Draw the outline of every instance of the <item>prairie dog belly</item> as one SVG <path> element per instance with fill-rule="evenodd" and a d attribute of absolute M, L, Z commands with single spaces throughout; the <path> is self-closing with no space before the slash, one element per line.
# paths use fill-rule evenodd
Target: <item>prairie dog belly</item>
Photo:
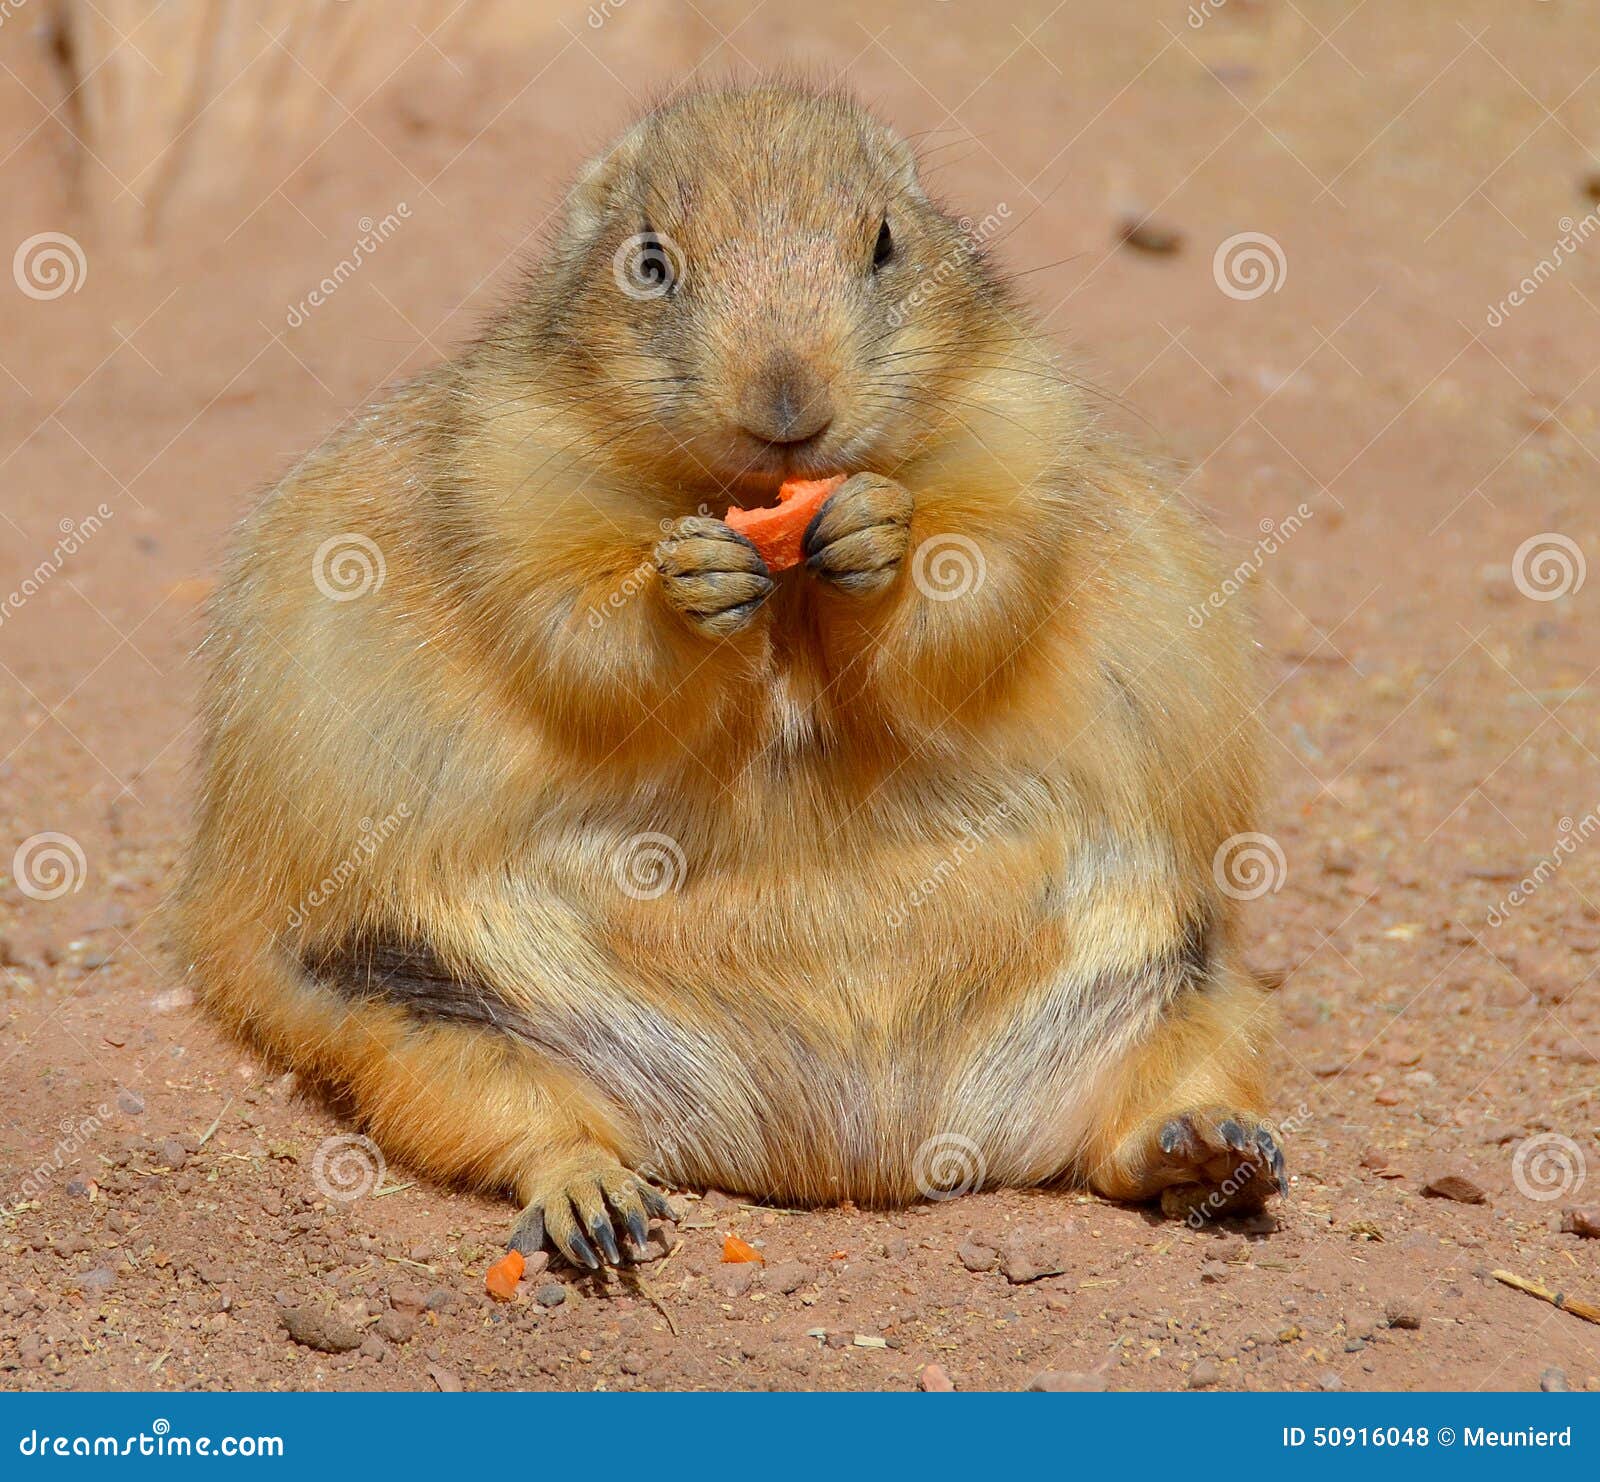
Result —
<path fill-rule="evenodd" d="M 1159 864 L 1094 850 L 1068 860 L 1060 843 L 975 829 L 937 848 L 859 860 L 829 877 L 690 870 L 658 839 L 650 860 L 610 859 L 603 878 L 560 871 L 559 890 L 542 870 L 507 895 L 483 891 L 477 915 L 454 941 L 376 943 L 363 959 L 321 964 L 317 975 L 361 996 L 392 1000 L 417 1017 L 480 1024 L 581 1075 L 616 1107 L 636 1167 L 669 1181 L 765 1192 L 794 1202 L 893 1202 L 944 1189 L 952 1165 L 996 1182 L 1036 1182 L 1062 1171 L 1064 1137 L 1104 1065 L 1147 1029 L 1194 971 L 1203 933 L 1175 917 L 1173 885 Z"/>

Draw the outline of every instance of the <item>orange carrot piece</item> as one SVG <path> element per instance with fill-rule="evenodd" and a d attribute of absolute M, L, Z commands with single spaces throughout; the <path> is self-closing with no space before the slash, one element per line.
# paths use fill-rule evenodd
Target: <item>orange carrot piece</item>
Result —
<path fill-rule="evenodd" d="M 512 1250 L 491 1266 L 486 1274 L 485 1285 L 487 1293 L 499 1301 L 512 1301 L 525 1269 L 525 1258 L 521 1252 Z"/>
<path fill-rule="evenodd" d="M 777 505 L 749 511 L 730 506 L 726 519 L 727 524 L 750 539 L 773 572 L 792 568 L 800 563 L 802 538 L 807 527 L 824 502 L 844 481 L 844 475 L 818 480 L 795 480 L 784 483 L 779 490 Z"/>
<path fill-rule="evenodd" d="M 725 1239 L 721 1260 L 725 1263 L 739 1263 L 756 1262 L 765 1263 L 765 1257 L 760 1251 L 733 1234 L 728 1234 Z"/>

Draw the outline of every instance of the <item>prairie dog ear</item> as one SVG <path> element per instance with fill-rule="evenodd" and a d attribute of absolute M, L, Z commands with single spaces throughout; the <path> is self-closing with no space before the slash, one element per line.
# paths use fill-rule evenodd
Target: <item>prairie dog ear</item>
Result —
<path fill-rule="evenodd" d="M 599 232 L 618 180 L 630 169 L 637 158 L 643 141 L 645 125 L 641 123 L 634 126 L 603 153 L 586 164 L 568 193 L 561 236 L 568 245 L 577 246 L 591 241 Z"/>
<path fill-rule="evenodd" d="M 927 197 L 921 183 L 915 153 L 906 141 L 888 129 L 883 129 L 884 147 L 890 162 L 895 183 L 909 193 L 914 200 L 926 201 Z"/>

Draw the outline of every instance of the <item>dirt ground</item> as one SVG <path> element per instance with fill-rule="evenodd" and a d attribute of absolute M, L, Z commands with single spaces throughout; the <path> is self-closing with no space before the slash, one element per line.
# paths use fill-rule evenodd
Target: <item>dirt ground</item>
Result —
<path fill-rule="evenodd" d="M 1220 0 L 1090 5 L 607 0 L 594 6 L 386 4 L 381 38 L 277 20 L 326 6 L 235 7 L 206 77 L 174 67 L 166 22 L 108 2 L 99 34 L 63 48 L 41 0 L 12 0 L 0 22 L 0 246 L 14 267 L 0 300 L 0 1384 L 22 1388 L 1239 1388 L 1600 1388 L 1600 1328 L 1494 1280 L 1494 1268 L 1600 1302 L 1600 1157 L 1600 620 L 1600 504 L 1600 217 L 1600 30 L 1587 3 L 1484 0 Z M 228 1043 L 193 1011 L 156 913 L 182 847 L 190 791 L 199 606 L 228 529 L 261 483 L 380 384 L 450 353 L 531 250 L 564 176 L 656 89 L 684 76 L 784 63 L 843 77 L 923 144 L 936 188 L 976 222 L 998 216 L 997 250 L 1101 393 L 1106 415 L 1186 461 L 1183 495 L 1215 516 L 1259 619 L 1274 772 L 1248 919 L 1253 962 L 1283 976 L 1277 1113 L 1287 1127 L 1293 1193 L 1275 1216 L 1198 1231 L 1068 1192 L 989 1192 L 889 1214 L 778 1211 L 680 1191 L 679 1244 L 620 1281 L 538 1272 L 509 1306 L 483 1294 L 510 1208 L 371 1167 L 327 1140 L 350 1131 L 315 1097 Z M 142 140 L 127 123 L 157 94 L 172 103 L 169 135 Z M 764 1269 L 718 1260 L 730 1231 L 764 1250 Z M 321 1319 L 314 1348 L 285 1331 L 287 1310 Z M 1138 246 L 1118 241 L 1124 220 L 1149 212 Z"/>

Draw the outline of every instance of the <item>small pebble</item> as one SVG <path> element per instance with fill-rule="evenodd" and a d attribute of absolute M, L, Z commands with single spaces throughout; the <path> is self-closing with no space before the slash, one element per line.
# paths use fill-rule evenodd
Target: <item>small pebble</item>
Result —
<path fill-rule="evenodd" d="M 662 1259 L 670 1253 L 673 1247 L 672 1239 L 663 1228 L 651 1229 L 644 1246 L 640 1247 L 630 1247 L 630 1257 L 636 1265 L 650 1264 Z"/>
<path fill-rule="evenodd" d="M 427 1297 L 417 1286 L 401 1283 L 397 1283 L 389 1288 L 389 1300 L 392 1307 L 398 1312 L 413 1314 L 421 1312 L 426 1304 Z"/>
<path fill-rule="evenodd" d="M 1600 1205 L 1580 1208 L 1568 1208 L 1562 1211 L 1560 1227 L 1561 1232 L 1575 1234 L 1585 1238 L 1600 1238 Z"/>
<path fill-rule="evenodd" d="M 1486 1200 L 1486 1192 L 1482 1185 L 1465 1170 L 1438 1173 L 1429 1179 L 1424 1186 L 1424 1194 L 1466 1204 L 1483 1204 Z"/>
<path fill-rule="evenodd" d="M 415 1336 L 419 1321 L 413 1313 L 391 1310 L 380 1315 L 375 1330 L 381 1337 L 393 1343 L 402 1344 L 408 1342 Z"/>
<path fill-rule="evenodd" d="M 763 1283 L 766 1288 L 785 1295 L 793 1293 L 809 1279 L 809 1271 L 803 1263 L 795 1260 L 790 1260 L 775 1263 L 764 1270 Z"/>
<path fill-rule="evenodd" d="M 567 1295 L 567 1288 L 560 1283 L 552 1282 L 539 1287 L 535 1293 L 535 1299 L 542 1306 L 549 1308 L 557 1307 L 566 1301 Z"/>
<path fill-rule="evenodd" d="M 753 1284 L 760 1268 L 757 1262 L 738 1262 L 730 1264 L 722 1264 L 712 1271 L 709 1279 L 713 1289 L 722 1296 L 732 1298 L 745 1295 Z"/>
<path fill-rule="evenodd" d="M 1419 1330 L 1422 1324 L 1420 1309 L 1412 1299 L 1396 1298 L 1388 1302 L 1385 1309 L 1387 1322 L 1390 1328 L 1404 1330 Z"/>
<path fill-rule="evenodd" d="M 973 1272 L 986 1272 L 994 1269 L 998 1262 L 999 1256 L 996 1248 L 970 1237 L 959 1248 L 958 1257 L 965 1268 Z"/>
<path fill-rule="evenodd" d="M 299 1344 L 327 1353 L 339 1353 L 351 1351 L 361 1347 L 365 1336 L 360 1329 L 344 1318 L 310 1307 L 298 1306 L 280 1307 L 279 1318 L 291 1338 Z"/>
<path fill-rule="evenodd" d="M 1397 1068 L 1402 1068 L 1416 1065 L 1422 1057 L 1422 1050 L 1417 1046 L 1405 1041 L 1396 1040 L 1385 1043 L 1380 1049 L 1380 1058 L 1386 1063 Z"/>
<path fill-rule="evenodd" d="M 1117 231 L 1119 240 L 1132 248 L 1154 255 L 1168 255 L 1178 252 L 1182 245 L 1183 236 L 1180 231 L 1149 216 L 1129 213 L 1120 220 Z"/>
<path fill-rule="evenodd" d="M 1043 1277 L 1062 1273 L 1071 1269 L 1072 1261 L 1067 1239 L 1073 1228 L 1071 1221 L 1060 1225 L 1042 1226 L 1012 1232 L 1002 1241 L 999 1252 L 1000 1266 L 1008 1281 L 1017 1285 L 1030 1283 Z"/>

